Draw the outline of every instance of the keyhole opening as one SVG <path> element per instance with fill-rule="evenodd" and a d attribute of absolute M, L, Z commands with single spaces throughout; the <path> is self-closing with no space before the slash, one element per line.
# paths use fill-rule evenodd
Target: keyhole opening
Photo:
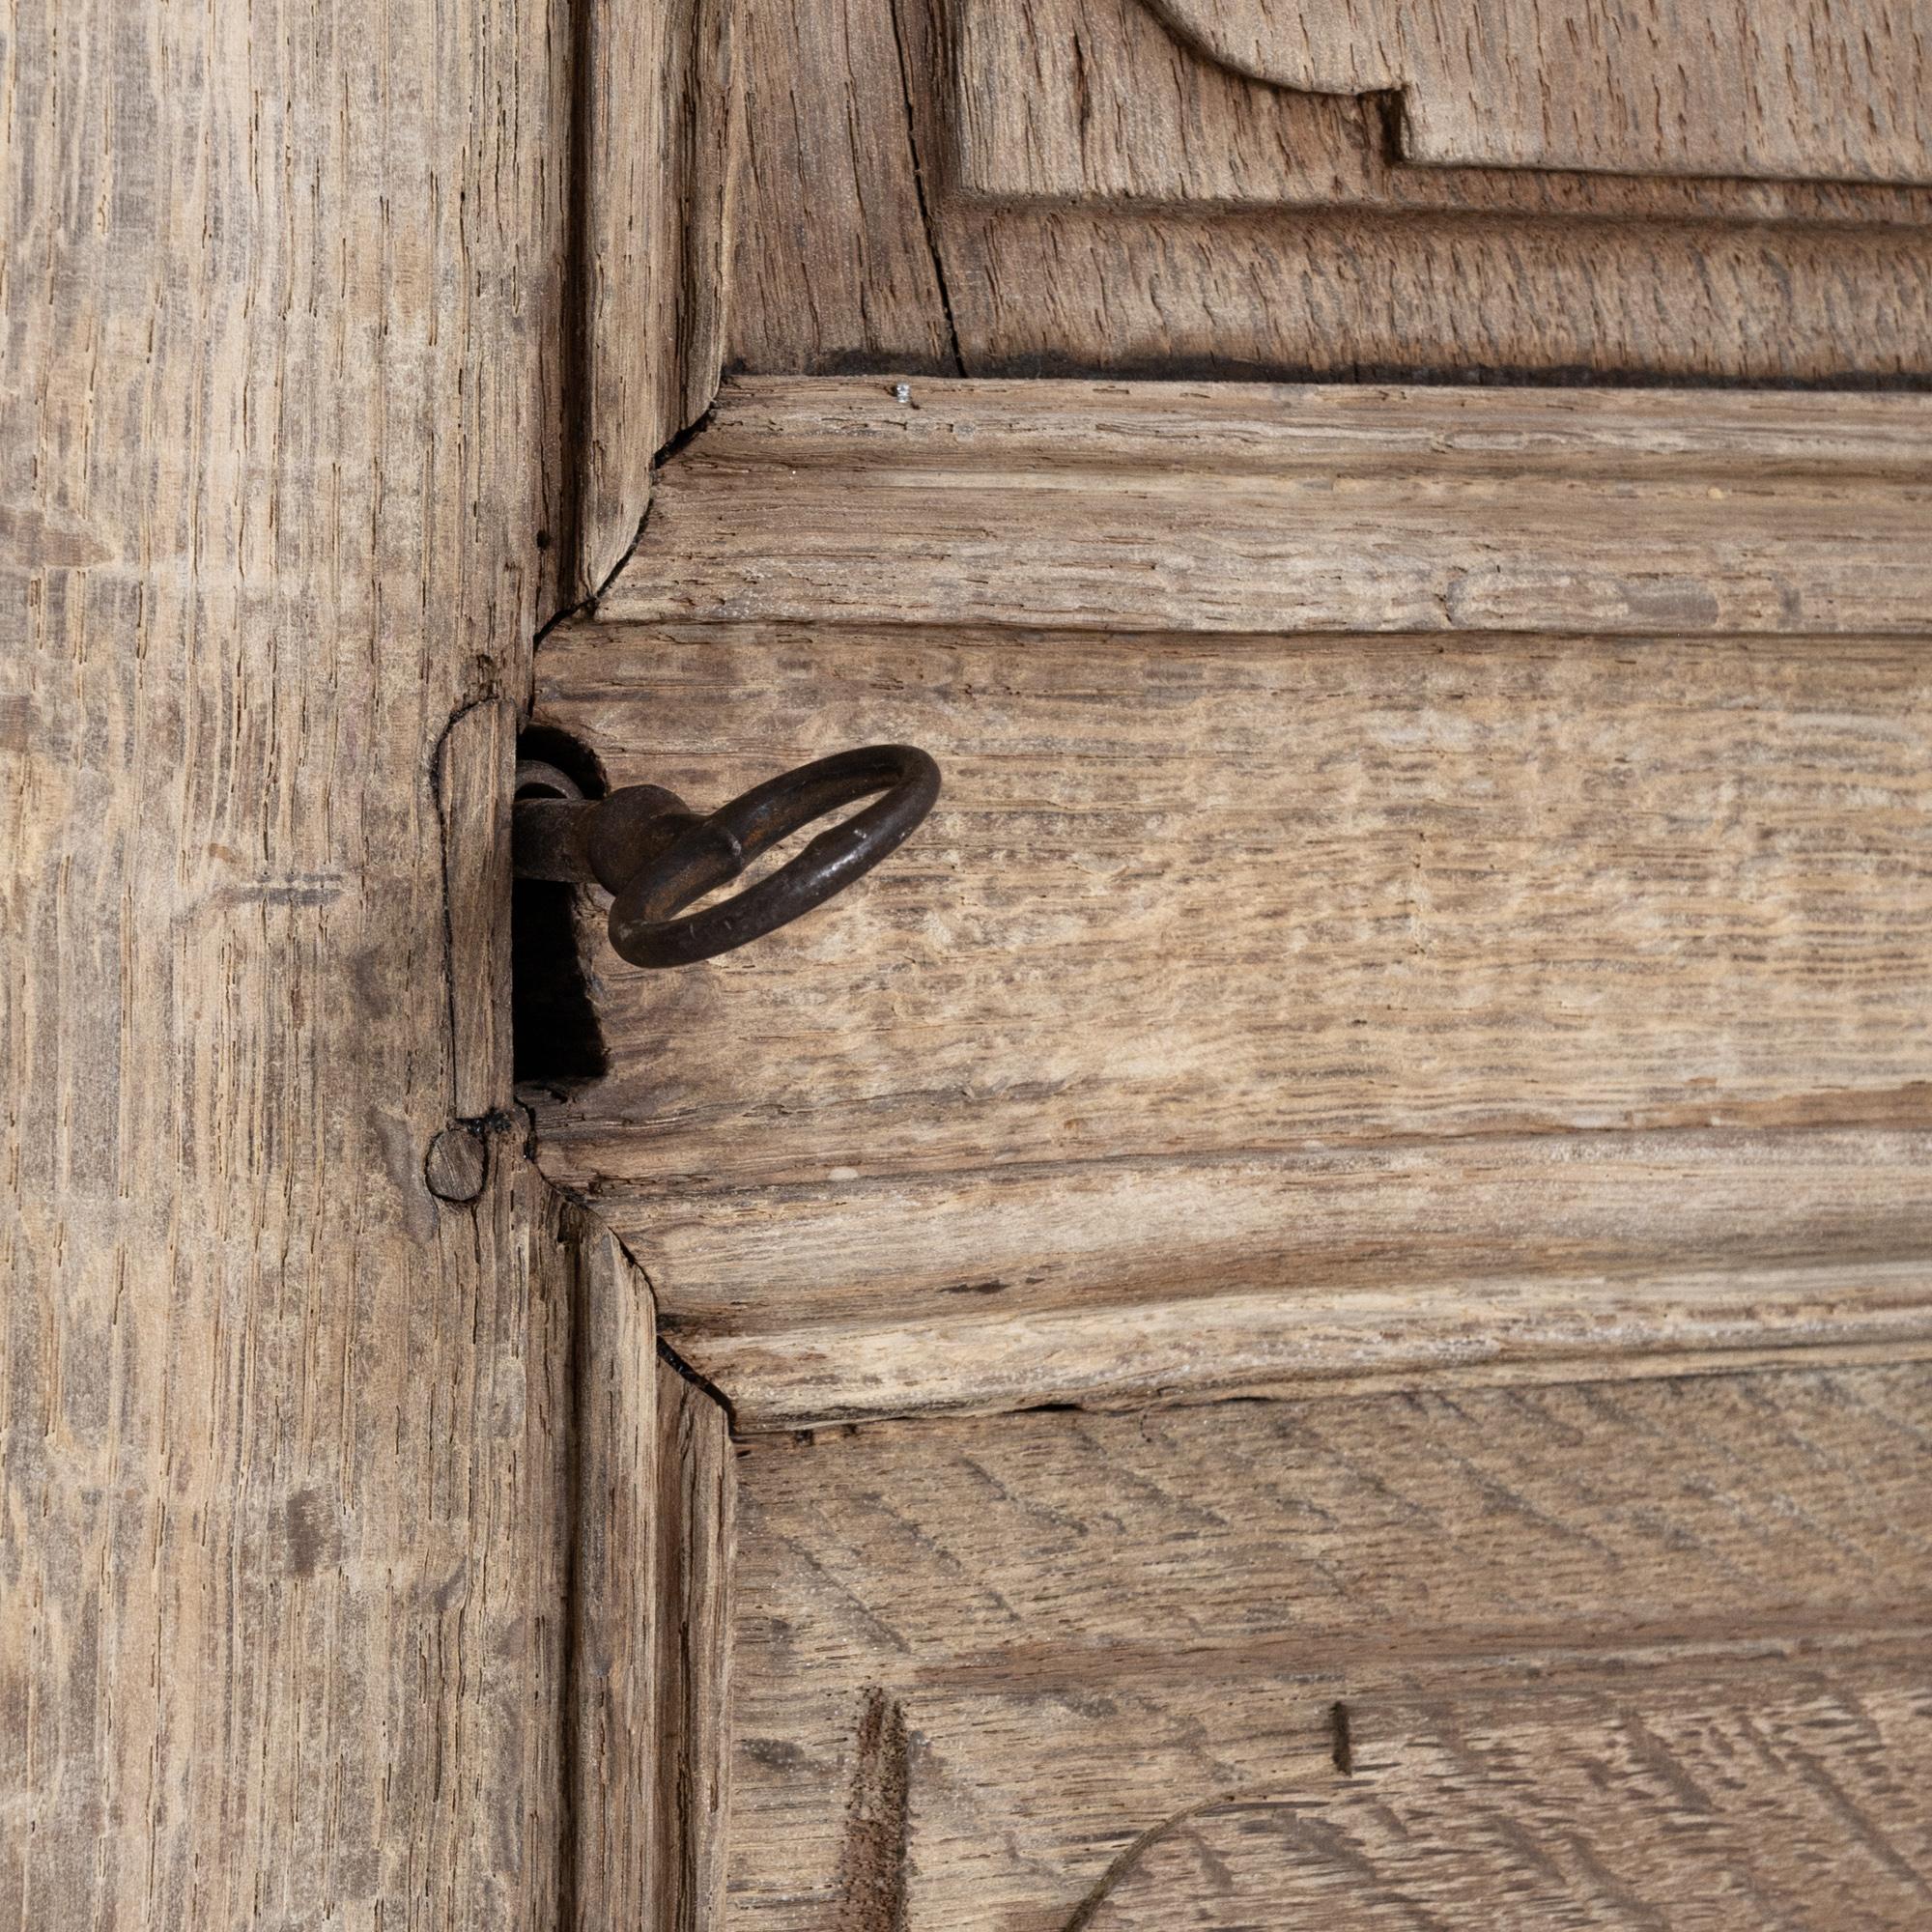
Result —
<path fill-rule="evenodd" d="M 512 1012 L 513 1076 L 521 1096 L 528 1100 L 562 1099 L 606 1076 L 610 1064 L 592 995 L 589 966 L 578 930 L 580 888 L 562 882 L 517 878 L 512 889 Z M 609 785 L 595 753 L 579 739 L 555 727 L 533 724 L 519 736 L 518 763 L 539 763 L 556 769 L 587 799 L 605 796 Z M 555 795 L 554 786 L 533 785 L 533 795 Z"/>

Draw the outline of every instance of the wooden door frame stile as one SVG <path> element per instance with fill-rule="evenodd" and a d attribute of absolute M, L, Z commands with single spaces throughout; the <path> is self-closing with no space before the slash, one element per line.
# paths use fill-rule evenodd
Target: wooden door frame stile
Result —
<path fill-rule="evenodd" d="M 730 1484 L 723 1409 L 659 1359 L 648 1285 L 608 1232 L 541 1178 L 512 1092 L 507 1012 L 509 791 L 535 636 L 611 573 L 644 516 L 651 454 L 704 409 L 716 380 L 728 148 L 735 113 L 730 0 L 608 9 L 589 0 L 389 0 L 338 35 L 301 0 L 160 15 L 139 34 L 107 0 L 62 7 L 16 7 L 9 51 L 5 532 L 14 591 L 2 615 L 10 927 L 21 953 L 4 1040 L 12 1156 L 4 1251 L 13 1284 L 0 1365 L 8 1539 L 0 1664 L 12 1719 L 0 1744 L 0 1915 L 19 1923 L 504 1927 L 696 1926 L 714 1910 L 722 1816 L 717 1720 Z"/>

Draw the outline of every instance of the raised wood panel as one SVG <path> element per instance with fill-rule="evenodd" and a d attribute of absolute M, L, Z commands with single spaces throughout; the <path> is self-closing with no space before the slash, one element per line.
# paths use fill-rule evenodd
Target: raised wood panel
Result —
<path fill-rule="evenodd" d="M 1932 180 L 1932 16 L 1920 0 L 1649 0 L 1609 8 L 1595 0 L 1459 0 L 1427 9 L 1393 0 L 1348 0 L 1314 8 L 1292 0 L 1151 0 L 1182 35 L 1232 67 L 1281 86 L 1325 94 L 1402 93 L 1404 148 L 1420 161 L 1651 174 L 1729 175 L 1925 183 Z"/>
<path fill-rule="evenodd" d="M 1654 172 L 1637 176 L 1414 164 L 1378 99 L 1297 94 L 1239 76 L 1173 34 L 1137 0 L 910 0 L 858 14 L 824 0 L 760 0 L 746 18 L 747 132 L 737 220 L 730 359 L 751 370 L 976 374 L 1165 373 L 1617 377 L 1891 383 L 1920 381 L 1932 366 L 1932 241 L 1923 187 Z"/>
<path fill-rule="evenodd" d="M 613 1067 L 604 1083 L 538 1101 L 542 1161 L 612 1218 L 653 1277 L 668 1330 L 754 1427 L 938 1406 L 985 1408 L 1475 1366 L 1520 1374 L 1580 1361 L 1637 1369 L 1771 1349 L 1923 1348 L 1932 1337 L 1932 684 L 1924 641 L 1923 403 L 919 385 L 908 405 L 858 384 L 741 384 L 662 484 L 649 547 L 590 623 L 555 633 L 539 658 L 540 715 L 582 736 L 614 781 L 666 781 L 702 802 L 852 740 L 907 738 L 939 756 L 949 788 L 920 838 L 848 899 L 753 950 L 673 976 L 633 972 L 608 952 L 592 899 L 581 928 Z"/>
<path fill-rule="evenodd" d="M 1465 1716 L 1417 1712 L 1403 1742 L 1355 1756 L 1349 1776 L 1316 1775 L 1275 1792 L 1232 1798 L 1163 1828 L 1120 1861 L 1065 1924 L 1105 1932 L 1236 1932 L 1301 1919 L 1352 1932 L 1406 1922 L 1454 1932 L 1512 1928 L 1668 1926 L 1672 1932 L 1729 1932 L 1742 1925 L 1815 1926 L 1845 1922 L 1849 1900 L 1860 1927 L 1905 1932 L 1923 1924 L 1932 1891 L 1932 1833 L 1912 1791 L 1932 1776 L 1932 1692 L 1915 1672 L 1891 1678 L 1809 1672 L 1746 1687 L 1675 1686 L 1653 1711 L 1638 1697 L 1541 1695 Z M 1360 1715 L 1394 1730 L 1402 1719 L 1379 1710 Z"/>
<path fill-rule="evenodd" d="M 1689 218 L 1801 223 L 1923 224 L 1932 206 L 1924 191 L 1860 182 L 1754 178 L 1732 168 L 1684 174 L 1648 166 L 1634 175 L 1566 171 L 1537 165 L 1463 166 L 1415 153 L 1409 126 L 1356 91 L 1292 92 L 1218 61 L 1142 0 L 948 0 L 949 37 L 954 48 L 942 95 L 953 190 L 1005 203 L 1038 201 L 1246 207 L 1342 208 L 1662 222 Z"/>
<path fill-rule="evenodd" d="M 1065 1928 L 1291 1923 L 1822 1925 L 1854 1897 L 1863 1924 L 1909 1926 L 1924 1915 L 1932 1860 L 1922 1789 L 1932 1758 L 1929 1383 L 1922 1368 L 1659 1383 L 899 1425 L 752 1441 L 741 1456 L 741 1574 L 733 1698 L 734 1822 L 728 1925 L 744 1928 Z"/>

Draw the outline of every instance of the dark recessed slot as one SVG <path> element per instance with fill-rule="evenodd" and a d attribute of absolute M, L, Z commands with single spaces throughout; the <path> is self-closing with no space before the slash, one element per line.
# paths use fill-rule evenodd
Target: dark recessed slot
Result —
<path fill-rule="evenodd" d="M 574 781 L 586 798 L 602 798 L 609 789 L 605 773 L 594 752 L 579 739 L 558 727 L 534 724 L 526 727 L 519 736 L 517 752 L 519 762 L 540 761 L 557 768 Z"/>
<path fill-rule="evenodd" d="M 516 879 L 512 891 L 512 999 L 513 1072 L 516 1085 L 545 1088 L 561 1094 L 602 1078 L 609 1071 L 609 1061 L 578 944 L 575 914 L 579 893 L 587 889 L 554 881 Z M 608 787 L 595 753 L 564 731 L 535 724 L 520 734 L 519 761 L 539 760 L 566 773 L 588 797 L 603 797 Z"/>

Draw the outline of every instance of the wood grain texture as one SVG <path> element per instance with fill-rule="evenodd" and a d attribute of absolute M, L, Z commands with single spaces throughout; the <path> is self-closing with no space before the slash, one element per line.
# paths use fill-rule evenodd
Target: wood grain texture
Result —
<path fill-rule="evenodd" d="M 10 992 L 0 1032 L 7 1113 L 0 1408 L 6 1445 L 0 1651 L 0 1918 L 23 1927 L 555 1927 L 570 1896 L 633 1880 L 621 1845 L 573 1841 L 572 1704 L 588 1667 L 570 1637 L 573 1361 L 582 1271 L 619 1273 L 610 1242 L 541 1182 L 509 1099 L 503 989 L 508 752 L 533 632 L 570 590 L 561 539 L 577 486 L 564 451 L 573 22 L 554 6 L 387 0 L 344 24 L 304 4 L 208 10 L 9 9 L 0 122 L 6 170 L 0 629 Z M 616 1723 L 634 1743 L 637 1687 L 619 1640 Z M 627 1541 L 656 1507 L 648 1492 L 596 1525 Z"/>
<path fill-rule="evenodd" d="M 728 1685 L 725 1595 L 731 1560 L 733 1485 L 724 1411 L 659 1358 L 649 1287 L 608 1230 L 579 1208 L 561 1208 L 572 1236 L 563 1258 L 568 1324 L 559 1358 L 568 1362 L 570 1491 L 568 1601 L 571 1663 L 564 1725 L 568 1747 L 568 1887 L 563 1923 L 585 1932 L 629 1925 L 649 1932 L 697 1932 L 720 1923 L 728 1783 L 723 1726 Z"/>
<path fill-rule="evenodd" d="M 1927 1371 L 1918 1368 L 1627 1384 L 895 1425 L 749 1442 L 741 1459 L 731 1926 L 1064 1929 L 1299 1922 L 1479 1924 L 1825 1924 L 1847 1896 L 1877 1925 L 1922 1918 L 1932 1860 L 1922 1790 L 1932 1727 L 1924 1662 L 1932 1601 Z"/>
<path fill-rule="evenodd" d="M 1367 197 L 1378 152 L 1368 119 L 1350 98 L 1296 97 L 1216 66 L 1180 42 L 1141 0 L 965 0 L 958 9 L 949 96 L 957 186 L 972 195 L 1320 205 Z"/>
<path fill-rule="evenodd" d="M 568 1577 L 569 1684 L 564 1715 L 569 1861 L 564 1923 L 574 1932 L 626 1925 L 657 1932 L 671 1922 L 656 1917 L 667 1850 L 677 1843 L 677 1827 L 662 1818 L 666 1703 L 672 1678 L 662 1667 L 668 1560 L 674 1561 L 677 1541 L 664 1541 L 659 1483 L 665 1437 L 671 1424 L 661 1406 L 653 1306 L 647 1286 L 613 1236 L 582 1209 L 570 1208 L 578 1236 L 564 1261 L 568 1318 Z"/>
<path fill-rule="evenodd" d="M 1235 69 L 1285 87 L 1331 95 L 1400 90 L 1405 148 L 1420 161 L 1624 172 L 1932 182 L 1931 17 L 1919 0 L 1646 0 L 1611 11 L 1584 0 L 1467 0 L 1426 10 L 1388 0 L 1347 0 L 1314 9 L 1277 0 L 1150 0 L 1184 36 Z"/>
<path fill-rule="evenodd" d="M 749 113 L 729 356 L 753 371 L 1054 375 L 1110 371 L 1249 376 L 1629 377 L 1839 383 L 1920 381 L 1932 366 L 1932 240 L 1924 189 L 1653 174 L 1638 177 L 1409 165 L 1377 103 L 1289 94 L 1234 77 L 1153 25 L 1137 0 L 913 0 L 847 27 L 814 0 L 758 0 L 748 24 Z"/>
<path fill-rule="evenodd" d="M 1932 1694 L 1918 1675 L 1839 1678 L 1804 1671 L 1796 1682 L 1680 1689 L 1648 1711 L 1638 1697 L 1538 1695 L 1451 1719 L 1431 1736 L 1433 1711 L 1416 1714 L 1414 1734 L 1358 1760 L 1348 1777 L 1319 1772 L 1284 1789 L 1235 1796 L 1176 1822 L 1122 1860 L 1066 1924 L 1105 1932 L 1240 1932 L 1302 1918 L 1335 1927 L 1664 1927 L 1689 1932 L 1751 1924 L 1822 1925 L 1844 1922 L 1901 1931 L 1922 1924 L 1932 1893 L 1932 1830 L 1912 1794 L 1932 1773 Z M 1392 1714 L 1358 1714 L 1385 1729 Z"/>
<path fill-rule="evenodd" d="M 581 62 L 576 310 L 568 321 L 580 343 L 576 593 L 591 597 L 628 553 L 646 510 L 654 454 L 707 407 L 722 360 L 733 176 L 742 87 L 735 44 L 740 0 L 655 0 L 639 5 L 589 0 L 575 11 Z"/>
<path fill-rule="evenodd" d="M 762 947 L 670 979 L 625 969 L 584 925 L 614 1072 L 540 1115 L 545 1167 L 611 1215 L 650 1269 L 668 1331 L 755 1428 L 942 1406 L 986 1409 L 1463 1369 L 1510 1375 L 1928 1343 L 1932 1126 L 1932 689 L 1925 667 L 1923 401 L 921 384 L 907 407 L 857 382 L 739 384 L 662 484 L 649 547 L 590 624 L 554 633 L 539 659 L 540 714 L 584 739 L 616 781 L 663 781 L 702 802 L 853 739 L 919 741 L 940 757 L 949 788 L 922 838 L 848 900 Z M 1833 635 L 1849 615 L 1899 636 Z"/>
<path fill-rule="evenodd" d="M 449 1014 L 454 1090 L 451 1111 L 459 1122 L 483 1122 L 512 1106 L 510 928 L 506 913 L 511 892 L 510 803 L 514 789 L 518 722 L 515 706 L 501 697 L 471 703 L 452 720 L 437 750 L 437 802 L 442 840 L 442 867 L 448 914 Z"/>
<path fill-rule="evenodd" d="M 1918 230 L 1868 235 L 1856 229 L 1759 227 L 1747 222 L 1576 222 L 1557 217 L 1369 217 L 1351 213 L 1214 213 L 1032 208 L 1014 212 L 955 205 L 941 227 L 950 302 L 964 373 L 978 376 L 1156 375 L 1466 381 L 1620 381 L 1923 386 L 1932 366 L 1932 238 Z M 897 345 L 883 343 L 868 366 L 910 374 Z M 789 355 L 749 365 L 781 370 L 802 366 Z"/>
<path fill-rule="evenodd" d="M 1920 633 L 1932 577 L 1923 455 L 1932 403 L 1917 396 L 1826 399 L 1159 384 L 923 383 L 901 403 L 884 383 L 763 380 L 733 384 L 708 433 L 667 470 L 654 513 L 649 557 L 618 576 L 598 610 L 611 622 L 679 619 L 1227 631 L 1530 632 L 1571 629 L 1605 635 Z"/>
<path fill-rule="evenodd" d="M 654 1932 L 714 1932 L 723 1922 L 729 1820 L 728 1712 L 731 1594 L 734 1574 L 736 1473 L 724 1409 L 668 1364 L 658 1364 L 656 1523 L 657 1569 L 652 1643 L 656 1717 L 655 1866 L 640 1918 L 633 1913 L 583 1919 L 586 1927 L 641 1923 Z"/>
<path fill-rule="evenodd" d="M 1520 166 L 1416 165 L 1385 99 L 1291 91 L 1235 72 L 1167 27 L 1145 0 L 948 0 L 953 53 L 941 96 L 952 149 L 952 189 L 973 199 L 1214 207 L 1284 207 L 1531 215 L 1659 223 L 1686 220 L 1923 226 L 1932 213 L 1932 199 L 1921 189 L 1860 184 L 1756 179 L 1724 173 L 1616 175 Z"/>
<path fill-rule="evenodd" d="M 850 362 L 864 363 L 886 342 L 915 370 L 958 373 L 940 270 L 925 230 L 923 166 L 905 102 L 910 74 L 895 13 L 866 0 L 818 0 L 800 6 L 781 0 L 745 0 L 746 117 L 739 159 L 738 224 L 732 265 L 730 356 L 763 367 L 836 371 Z"/>

